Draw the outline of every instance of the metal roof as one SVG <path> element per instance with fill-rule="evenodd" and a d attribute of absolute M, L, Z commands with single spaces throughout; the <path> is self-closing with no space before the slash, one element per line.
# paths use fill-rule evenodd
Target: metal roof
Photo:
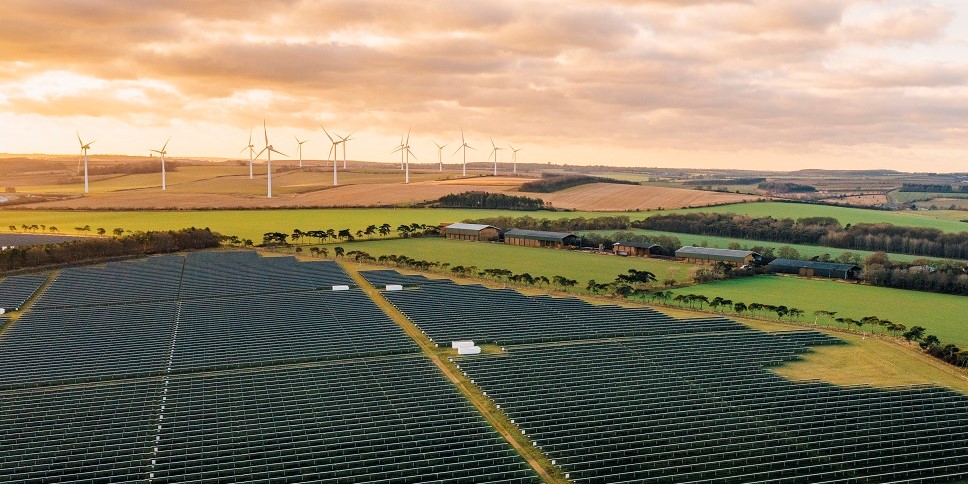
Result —
<path fill-rule="evenodd" d="M 753 255 L 756 259 L 760 254 L 750 251 L 701 247 L 685 246 L 675 251 L 676 257 L 685 258 L 696 258 L 734 262 L 743 262 L 748 256 Z"/>
<path fill-rule="evenodd" d="M 577 237 L 572 233 L 552 232 L 521 229 L 512 229 L 504 233 L 506 237 L 511 237 L 536 240 L 560 242 L 569 237 Z"/>
<path fill-rule="evenodd" d="M 661 248 L 661 246 L 657 244 L 646 243 L 640 242 L 615 242 L 614 245 L 619 246 L 641 248 L 648 249 L 657 248 L 655 247 Z"/>
<path fill-rule="evenodd" d="M 496 227 L 489 225 L 481 224 L 459 223 L 454 223 L 444 227 L 445 232 L 475 235 L 479 233 L 482 230 L 489 228 L 497 229 Z"/>
<path fill-rule="evenodd" d="M 844 272 L 861 269 L 858 265 L 852 264 L 818 261 L 784 259 L 775 259 L 768 264 L 768 267 L 774 268 L 785 267 L 798 269 L 801 268 L 807 268 L 816 270 Z"/>

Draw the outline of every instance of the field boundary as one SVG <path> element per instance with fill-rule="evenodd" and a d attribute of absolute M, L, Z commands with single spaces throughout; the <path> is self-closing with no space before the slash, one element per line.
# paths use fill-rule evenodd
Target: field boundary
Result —
<path fill-rule="evenodd" d="M 447 356 L 445 349 L 439 348 L 393 305 L 359 273 L 359 269 L 351 268 L 348 260 L 340 264 L 347 273 L 373 301 L 382 310 L 410 337 L 417 343 L 423 353 L 479 412 L 488 423 L 512 446 L 546 483 L 565 483 L 569 482 L 558 468 L 551 464 L 550 460 L 526 438 L 519 428 L 511 422 L 481 390 L 465 376 Z"/>

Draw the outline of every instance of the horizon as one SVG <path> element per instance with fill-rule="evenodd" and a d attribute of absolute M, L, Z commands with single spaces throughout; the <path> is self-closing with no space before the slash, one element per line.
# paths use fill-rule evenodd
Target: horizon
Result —
<path fill-rule="evenodd" d="M 271 143 L 293 159 L 295 136 L 308 141 L 304 158 L 321 160 L 330 147 L 318 124 L 341 134 L 357 131 L 357 140 L 349 145 L 349 159 L 395 163 L 399 135 L 413 126 L 412 144 L 420 163 L 436 160 L 434 141 L 447 144 L 443 163 L 460 162 L 452 153 L 463 127 L 473 147 L 468 163 L 484 162 L 491 136 L 498 145 L 522 147 L 518 163 L 646 168 L 721 169 L 786 172 L 805 169 L 892 170 L 909 173 L 963 173 L 968 155 L 968 55 L 968 7 L 953 1 L 872 1 L 826 0 L 802 6 L 776 0 L 711 0 L 684 5 L 658 0 L 632 5 L 619 1 L 598 5 L 546 3 L 304 2 L 279 1 L 221 6 L 189 2 L 161 5 L 12 2 L 0 38 L 0 119 L 9 130 L 0 141 L 0 153 L 77 155 L 76 130 L 85 141 L 96 139 L 91 155 L 144 156 L 171 136 L 170 157 L 233 158 L 252 131 L 256 146 L 263 145 L 259 125 L 266 118 Z M 501 152 L 500 163 L 510 163 L 509 153 Z"/>

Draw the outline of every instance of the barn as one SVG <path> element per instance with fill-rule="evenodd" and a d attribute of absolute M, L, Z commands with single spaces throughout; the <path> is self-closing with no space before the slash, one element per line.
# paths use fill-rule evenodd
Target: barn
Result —
<path fill-rule="evenodd" d="M 808 277 L 820 277 L 842 279 L 848 280 L 857 279 L 861 269 L 858 265 L 850 264 L 818 261 L 783 259 L 775 259 L 767 265 L 769 271 L 775 273 L 795 274 Z"/>
<path fill-rule="evenodd" d="M 446 238 L 458 240 L 481 241 L 497 241 L 500 237 L 500 230 L 496 227 L 490 225 L 461 223 L 454 223 L 444 227 L 444 234 Z"/>
<path fill-rule="evenodd" d="M 511 245 L 534 247 L 540 247 L 563 248 L 567 246 L 578 246 L 580 241 L 578 236 L 570 233 L 540 231 L 520 229 L 512 229 L 504 233 L 504 242 Z"/>
<path fill-rule="evenodd" d="M 686 246 L 679 249 L 675 252 L 675 256 L 688 262 L 698 264 L 715 264 L 720 262 L 738 266 L 753 264 L 757 264 L 761 262 L 761 255 L 755 252 L 750 251 L 726 249 Z"/>
<path fill-rule="evenodd" d="M 662 255 L 662 247 L 656 244 L 633 242 L 617 242 L 613 244 L 613 252 L 617 255 L 647 257 L 653 255 Z"/>

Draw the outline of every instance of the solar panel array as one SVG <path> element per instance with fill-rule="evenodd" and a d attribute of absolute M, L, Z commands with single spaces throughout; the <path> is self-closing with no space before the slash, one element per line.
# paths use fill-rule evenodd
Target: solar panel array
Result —
<path fill-rule="evenodd" d="M 263 258 L 250 253 L 202 253 L 109 264 L 101 268 L 66 269 L 24 315 L 0 335 L 0 482 L 306 482 L 536 482 L 534 473 L 418 350 L 418 346 L 360 290 L 332 291 L 330 285 L 352 285 L 352 281 L 335 262 L 300 263 L 291 258 Z"/>
<path fill-rule="evenodd" d="M 514 291 L 438 281 L 422 281 L 420 276 L 402 276 L 389 270 L 364 274 L 375 284 L 400 284 L 411 287 L 403 291 L 388 291 L 383 294 L 434 340 L 468 339 L 505 343 L 506 354 L 454 357 L 461 369 L 557 465 L 575 482 L 941 482 L 968 479 L 968 396 L 950 390 L 929 386 L 880 389 L 862 386 L 837 386 L 816 381 L 796 382 L 778 376 L 768 368 L 800 358 L 809 346 L 843 343 L 838 339 L 813 330 L 761 332 L 717 319 L 684 320 L 654 315 L 648 310 L 592 305 L 576 300 L 522 295 Z M 587 339 L 564 344 L 548 341 L 558 339 Z M 608 340 L 588 340 L 600 336 L 622 336 Z"/>
<path fill-rule="evenodd" d="M 651 337 L 618 343 L 597 343 L 551 347 L 512 347 L 507 356 L 461 359 L 460 366 L 542 450 L 578 482 L 828 482 L 832 481 L 889 482 L 916 480 L 938 482 L 968 478 L 968 396 L 936 387 L 883 389 L 838 386 L 819 382 L 793 382 L 775 374 L 766 367 L 796 358 L 805 348 L 792 338 L 753 331 Z"/>
<path fill-rule="evenodd" d="M 575 298 L 557 298 L 546 296 L 527 296 L 510 289 L 492 289 L 476 284 L 463 285 L 444 280 L 428 280 L 420 276 L 395 276 L 384 271 L 363 272 L 367 280 L 379 284 L 403 284 L 418 287 L 402 291 L 386 291 L 385 297 L 440 346 L 449 346 L 451 341 L 460 340 L 503 344 L 651 335 L 657 334 L 736 330 L 746 328 L 742 324 L 723 317 L 706 317 L 690 319 L 678 319 L 649 308 L 628 308 L 612 305 L 597 305 Z"/>
<path fill-rule="evenodd" d="M 41 287 L 48 277 L 46 274 L 38 275 L 31 274 L 27 275 L 10 276 L 0 280 L 0 307 L 8 311 L 15 310 L 19 310 L 28 299 Z"/>

